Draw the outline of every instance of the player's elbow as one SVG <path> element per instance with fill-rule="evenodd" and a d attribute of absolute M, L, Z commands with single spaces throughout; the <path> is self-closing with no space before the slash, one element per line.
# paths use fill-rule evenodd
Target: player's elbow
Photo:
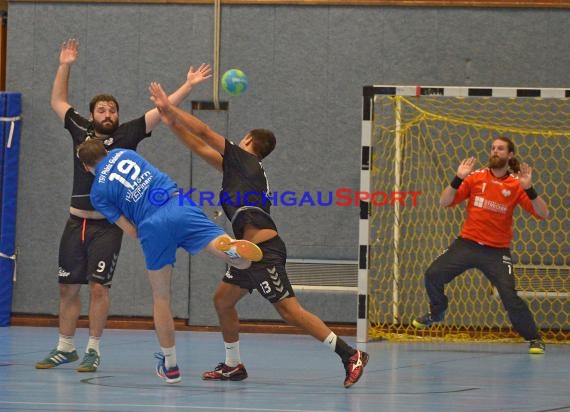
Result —
<path fill-rule="evenodd" d="M 52 97 L 50 101 L 50 105 L 52 109 L 54 112 L 58 112 L 59 106 L 60 108 L 61 101 L 58 99 L 54 97 Z"/>

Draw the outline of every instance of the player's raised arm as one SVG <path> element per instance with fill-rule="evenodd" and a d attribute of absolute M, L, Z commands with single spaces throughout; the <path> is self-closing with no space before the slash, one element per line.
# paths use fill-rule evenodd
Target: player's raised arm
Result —
<path fill-rule="evenodd" d="M 62 44 L 60 51 L 59 64 L 53 84 L 50 103 L 53 110 L 63 122 L 66 113 L 71 106 L 68 100 L 68 87 L 71 65 L 74 64 L 77 59 L 79 52 L 79 42 L 75 39 L 69 39 Z"/>
<path fill-rule="evenodd" d="M 521 163 L 520 170 L 517 174 L 518 179 L 521 186 L 528 196 L 532 203 L 534 210 L 541 218 L 546 219 L 549 217 L 549 210 L 547 205 L 545 201 L 538 194 L 532 185 L 532 169 L 529 165 L 525 163 Z"/>
<path fill-rule="evenodd" d="M 443 191 L 440 197 L 440 206 L 446 207 L 452 203 L 455 197 L 456 192 L 459 187 L 462 183 L 465 178 L 472 172 L 476 163 L 476 160 L 473 156 L 462 161 L 458 167 L 456 174 L 454 178 L 450 183 Z"/>
<path fill-rule="evenodd" d="M 220 171 L 222 171 L 222 163 L 223 159 L 221 153 L 201 139 L 189 128 L 187 128 L 180 117 L 180 113 L 187 113 L 178 109 L 169 102 L 164 91 L 159 83 L 154 82 L 148 87 L 151 94 L 151 99 L 155 104 L 161 115 L 163 123 L 168 125 L 175 135 L 191 150 L 202 158 L 208 163 Z M 225 145 L 225 138 L 220 136 L 223 144 Z M 203 123 L 196 118 L 198 122 L 202 123 L 204 127 L 209 127 Z M 215 141 L 219 141 L 217 138 Z"/>
<path fill-rule="evenodd" d="M 177 106 L 191 91 L 193 87 L 206 80 L 211 77 L 211 66 L 203 62 L 196 70 L 191 65 L 188 71 L 186 81 L 174 92 L 168 96 L 168 100 L 174 105 Z M 145 113 L 146 130 L 149 134 L 160 121 L 160 115 L 155 107 L 154 108 Z"/>

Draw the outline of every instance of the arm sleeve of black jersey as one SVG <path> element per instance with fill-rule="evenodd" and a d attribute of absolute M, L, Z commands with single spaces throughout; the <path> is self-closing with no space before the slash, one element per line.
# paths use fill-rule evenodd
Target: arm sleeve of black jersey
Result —
<path fill-rule="evenodd" d="M 240 147 L 227 139 L 226 138 L 223 156 L 223 163 L 226 164 L 226 163 L 234 165 L 238 164 L 238 166 L 241 162 L 240 156 L 241 152 L 245 152 Z"/>
<path fill-rule="evenodd" d="M 132 120 L 121 126 L 128 128 L 126 133 L 130 140 L 135 146 L 139 143 L 144 139 L 151 136 L 152 132 L 146 132 L 146 124 L 145 117 L 144 115 L 140 117 Z"/>
<path fill-rule="evenodd" d="M 233 143 L 226 138 L 225 141 L 224 152 L 222 155 L 222 170 L 225 171 L 227 166 L 229 165 L 228 159 L 232 159 L 230 158 L 232 157 L 230 153 L 233 149 Z"/>
<path fill-rule="evenodd" d="M 231 142 L 226 138 L 225 141 L 224 151 L 223 155 L 225 158 L 228 153 L 228 151 L 232 149 L 233 143 Z"/>
<path fill-rule="evenodd" d="M 81 115 L 71 106 L 67 111 L 64 118 L 64 126 L 70 133 L 75 144 L 79 144 L 83 142 L 88 131 L 92 127 L 90 121 L 86 118 Z"/>

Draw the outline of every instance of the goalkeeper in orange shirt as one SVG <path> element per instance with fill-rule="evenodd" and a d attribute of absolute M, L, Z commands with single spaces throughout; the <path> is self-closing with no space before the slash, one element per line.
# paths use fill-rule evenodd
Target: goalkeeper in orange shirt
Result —
<path fill-rule="evenodd" d="M 546 219 L 549 215 L 548 206 L 532 187 L 532 169 L 525 163 L 520 164 L 515 155 L 515 144 L 507 137 L 499 137 L 493 140 L 488 167 L 473 171 L 476 160 L 472 157 L 462 161 L 453 180 L 443 191 L 440 198 L 440 205 L 444 207 L 452 207 L 467 199 L 467 216 L 459 237 L 439 256 L 432 263 L 425 273 L 425 285 L 430 304 L 430 312 L 413 320 L 412 325 L 417 328 L 425 328 L 443 320 L 448 304 L 448 299 L 444 292 L 444 286 L 466 270 L 473 268 L 479 269 L 497 290 L 514 328 L 524 339 L 530 342 L 529 354 L 544 354 L 545 346 L 528 306 L 517 294 L 510 251 L 513 227 L 513 211 L 518 204 L 538 219 Z"/>

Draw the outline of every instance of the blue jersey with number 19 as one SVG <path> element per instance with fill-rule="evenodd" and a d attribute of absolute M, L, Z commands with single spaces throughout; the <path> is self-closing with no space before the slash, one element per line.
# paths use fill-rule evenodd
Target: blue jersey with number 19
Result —
<path fill-rule="evenodd" d="M 97 165 L 95 169 L 95 177 L 91 190 L 91 201 L 95 209 L 104 215 L 110 222 L 115 223 L 122 214 L 137 226 L 167 202 L 170 197 L 177 191 L 177 185 L 169 176 L 159 170 L 134 151 L 126 149 L 113 149 Z"/>

